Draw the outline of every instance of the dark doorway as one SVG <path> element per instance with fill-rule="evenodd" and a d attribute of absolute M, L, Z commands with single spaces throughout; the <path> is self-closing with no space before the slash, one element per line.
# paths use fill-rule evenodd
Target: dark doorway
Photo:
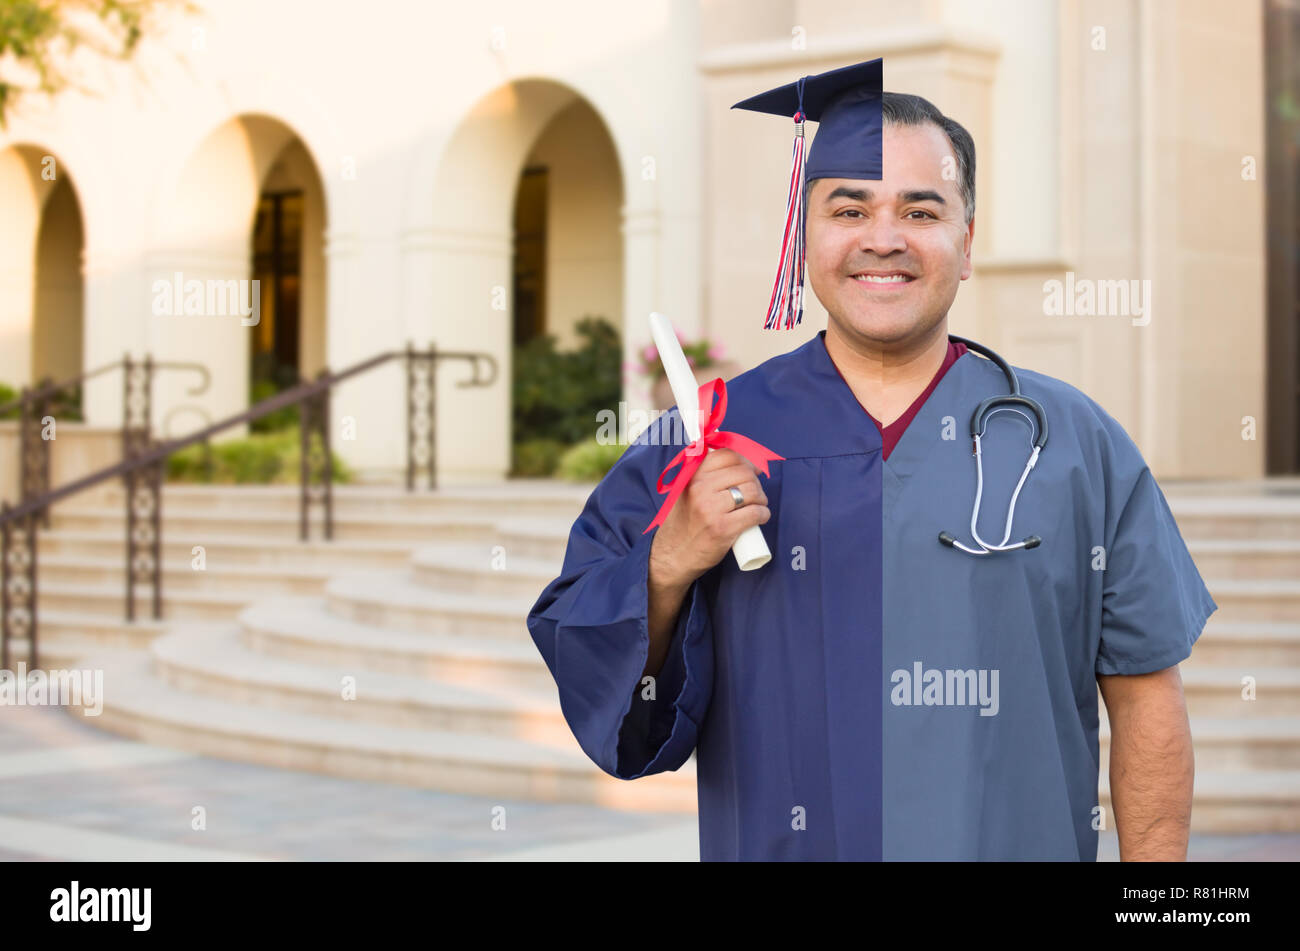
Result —
<path fill-rule="evenodd" d="M 250 401 L 263 399 L 299 381 L 301 258 L 304 197 L 301 190 L 261 194 L 253 229 L 253 279 L 260 281 L 260 322 L 252 328 L 250 363 Z"/>
<path fill-rule="evenodd" d="M 1267 0 L 1264 33 L 1266 85 L 1267 185 L 1266 218 L 1268 328 L 1267 343 L 1267 473 L 1272 474 L 1300 473 L 1300 8 L 1287 0 Z"/>
<path fill-rule="evenodd" d="M 524 168 L 519 182 L 514 211 L 513 293 L 514 321 L 514 342 L 517 347 L 546 332 L 546 249 L 548 170 L 545 166 Z"/>

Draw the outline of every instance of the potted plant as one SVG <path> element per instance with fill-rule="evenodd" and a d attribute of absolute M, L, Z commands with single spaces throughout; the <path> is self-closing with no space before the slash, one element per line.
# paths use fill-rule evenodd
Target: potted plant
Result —
<path fill-rule="evenodd" d="M 675 331 L 688 363 L 695 374 L 698 384 L 719 377 L 725 380 L 737 374 L 741 368 L 736 362 L 726 359 L 722 345 L 713 343 L 704 337 L 694 341 L 688 340 L 679 331 Z M 676 403 L 656 347 L 652 342 L 640 349 L 638 356 L 638 371 L 651 381 L 651 392 L 654 409 L 667 410 Z"/>

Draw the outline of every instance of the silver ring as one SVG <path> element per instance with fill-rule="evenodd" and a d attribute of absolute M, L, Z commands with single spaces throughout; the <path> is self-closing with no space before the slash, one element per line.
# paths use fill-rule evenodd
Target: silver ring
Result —
<path fill-rule="evenodd" d="M 734 505 L 733 510 L 741 507 L 745 504 L 744 495 L 737 486 L 731 486 L 728 491 L 729 491 L 735 504 Z"/>

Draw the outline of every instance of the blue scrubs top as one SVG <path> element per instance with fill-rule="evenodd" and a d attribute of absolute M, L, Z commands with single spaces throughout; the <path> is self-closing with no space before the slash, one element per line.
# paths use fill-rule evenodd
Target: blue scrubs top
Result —
<path fill-rule="evenodd" d="M 1083 392 L 1050 377 L 1017 368 L 1023 392 L 1043 404 L 1051 427 L 1049 440 L 1017 500 L 1011 540 L 1041 535 L 1040 547 L 976 557 L 939 544 L 941 530 L 974 547 L 969 530 L 976 480 L 969 430 L 970 413 L 984 397 L 1007 392 L 1005 377 L 993 363 L 968 351 L 944 375 L 885 461 L 880 434 L 830 360 L 822 334 L 731 381 L 724 430 L 745 434 L 784 457 L 763 481 L 773 516 L 762 529 L 774 559 L 758 571 L 740 572 L 731 554 L 694 583 L 683 605 L 665 665 L 650 690 L 640 681 L 647 657 L 647 561 L 655 532 L 642 534 L 663 501 L 655 481 L 680 446 L 675 407 L 644 432 L 594 490 L 572 528 L 561 574 L 544 589 L 527 617 L 528 629 L 557 683 L 562 712 L 580 745 L 601 769 L 625 780 L 677 768 L 696 753 L 702 860 L 1096 860 L 1099 756 L 1097 674 L 1139 674 L 1184 661 L 1215 606 L 1187 551 L 1164 497 L 1130 437 Z M 978 528 L 985 541 L 1001 541 L 1010 498 L 1030 452 L 1030 425 L 1016 413 L 992 416 L 983 439 L 984 491 Z"/>

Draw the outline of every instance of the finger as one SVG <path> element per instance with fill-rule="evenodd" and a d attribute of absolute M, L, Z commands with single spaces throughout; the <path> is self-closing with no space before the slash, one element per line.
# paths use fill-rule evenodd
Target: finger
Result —
<path fill-rule="evenodd" d="M 770 519 L 771 513 L 767 505 L 754 504 L 745 506 L 723 516 L 723 523 L 729 536 L 737 537 L 745 530 L 754 525 L 764 524 Z"/>
<path fill-rule="evenodd" d="M 699 471 L 704 472 L 739 465 L 743 465 L 755 469 L 754 465 L 746 457 L 731 449 L 721 448 L 710 451 L 702 462 Z"/>
<path fill-rule="evenodd" d="M 720 492 L 728 499 L 732 496 L 727 490 L 733 486 L 737 487 L 745 497 L 745 503 L 754 503 L 758 501 L 767 505 L 767 493 L 755 474 L 739 465 L 726 469 L 719 469 L 717 473 L 698 480 L 698 490 L 707 495 L 714 495 Z"/>
<path fill-rule="evenodd" d="M 767 498 L 761 487 L 756 481 L 751 479 L 740 483 L 728 483 L 720 485 L 714 490 L 714 495 L 719 499 L 724 511 L 729 511 L 749 505 L 767 503 Z M 738 504 L 731 491 L 732 487 L 736 489 L 742 498 Z"/>
<path fill-rule="evenodd" d="M 724 489 L 729 485 L 741 486 L 748 484 L 758 485 L 757 475 L 750 469 L 744 466 L 733 466 L 702 474 L 697 472 L 692 480 L 692 484 L 697 484 L 708 492 Z"/>

